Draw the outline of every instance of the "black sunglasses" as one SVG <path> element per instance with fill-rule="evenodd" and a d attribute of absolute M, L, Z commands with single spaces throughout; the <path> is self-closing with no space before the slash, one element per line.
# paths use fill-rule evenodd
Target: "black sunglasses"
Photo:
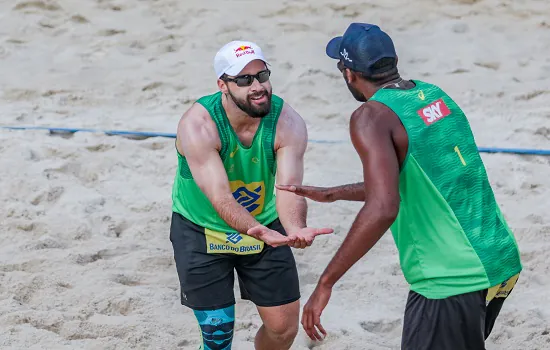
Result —
<path fill-rule="evenodd" d="M 235 82 L 239 87 L 244 87 L 249 86 L 253 83 L 254 79 L 257 79 L 259 83 L 263 83 L 269 80 L 270 75 L 271 71 L 268 69 L 261 71 L 254 75 L 249 75 L 251 74 L 237 76 L 233 78 L 230 78 L 226 76 L 222 79 L 225 81 Z"/>

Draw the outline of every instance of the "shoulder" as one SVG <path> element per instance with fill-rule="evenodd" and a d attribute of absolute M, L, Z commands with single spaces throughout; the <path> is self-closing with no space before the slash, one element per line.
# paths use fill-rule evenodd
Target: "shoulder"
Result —
<path fill-rule="evenodd" d="M 393 111 L 383 104 L 373 101 L 368 101 L 362 105 L 352 113 L 350 120 L 350 134 L 353 145 L 362 149 L 370 148 L 373 145 L 379 144 L 382 141 L 391 140 L 393 127 Z"/>
<path fill-rule="evenodd" d="M 197 102 L 195 102 L 181 117 L 178 125 L 178 129 L 182 129 L 187 132 L 192 131 L 198 131 L 195 129 L 203 129 L 207 130 L 216 126 L 208 111 L 204 106 Z"/>
<path fill-rule="evenodd" d="M 301 128 L 305 128 L 306 124 L 304 120 L 299 113 L 288 104 L 289 103 L 284 102 L 278 122 L 278 127 L 285 128 L 295 128 L 293 127 Z"/>
<path fill-rule="evenodd" d="M 391 109 L 384 104 L 376 101 L 369 101 L 364 103 L 352 113 L 350 120 L 350 129 L 352 132 L 357 129 L 384 130 L 389 130 L 392 128 L 397 116 Z"/>
<path fill-rule="evenodd" d="M 275 147 L 276 149 L 290 144 L 296 144 L 307 143 L 307 129 L 306 122 L 298 112 L 294 109 L 288 103 L 284 102 L 277 124 L 276 131 L 276 138 Z"/>
<path fill-rule="evenodd" d="M 178 143 L 187 144 L 199 144 L 203 145 L 210 144 L 216 145 L 219 144 L 219 137 L 216 125 L 207 109 L 196 101 L 182 116 L 178 124 L 177 137 Z"/>

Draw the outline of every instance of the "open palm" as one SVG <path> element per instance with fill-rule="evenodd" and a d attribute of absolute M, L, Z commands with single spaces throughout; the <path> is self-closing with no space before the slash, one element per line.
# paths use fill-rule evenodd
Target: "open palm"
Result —
<path fill-rule="evenodd" d="M 276 231 L 270 229 L 262 225 L 258 225 L 248 230 L 247 234 L 251 236 L 261 240 L 267 244 L 273 247 L 283 246 L 284 245 L 288 245 L 292 246 L 294 244 L 293 239 L 282 234 Z"/>
<path fill-rule="evenodd" d="M 289 238 L 293 239 L 294 243 L 289 245 L 295 248 L 303 249 L 312 244 L 315 238 L 319 235 L 329 234 L 333 232 L 333 229 L 327 228 L 316 228 L 306 227 L 289 233 Z"/>

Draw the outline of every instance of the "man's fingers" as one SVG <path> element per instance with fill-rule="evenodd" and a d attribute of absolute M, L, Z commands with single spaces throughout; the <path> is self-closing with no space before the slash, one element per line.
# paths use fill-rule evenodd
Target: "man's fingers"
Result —
<path fill-rule="evenodd" d="M 302 239 L 297 239 L 294 244 L 293 247 L 299 249 L 304 249 L 307 245 L 307 241 L 306 241 Z"/>
<path fill-rule="evenodd" d="M 247 232 L 248 235 L 252 236 L 256 236 L 262 233 L 263 231 L 263 227 L 259 226 L 255 226 L 255 227 L 250 228 Z"/>
<path fill-rule="evenodd" d="M 315 340 L 320 341 L 324 340 L 323 339 L 321 335 L 319 333 L 315 325 L 315 323 L 312 327 L 312 333 L 315 339 Z"/>
<path fill-rule="evenodd" d="M 321 324 L 320 319 L 320 313 L 319 315 L 315 315 L 315 324 L 316 328 L 320 330 L 323 335 L 323 337 L 326 337 L 327 334 L 325 330 Z M 322 340 L 321 338 L 320 340 Z"/>
<path fill-rule="evenodd" d="M 286 191 L 295 192 L 296 192 L 297 188 L 296 186 L 292 185 L 280 185 L 276 184 L 275 187 L 278 189 Z"/>
<path fill-rule="evenodd" d="M 316 338 L 313 332 L 313 323 L 311 313 L 312 312 L 304 310 L 304 319 L 303 326 L 306 333 L 309 337 L 310 339 L 315 340 L 316 340 Z"/>
<path fill-rule="evenodd" d="M 314 233 L 315 236 L 327 234 L 330 234 L 334 232 L 334 230 L 330 228 L 319 228 L 321 229 L 316 229 Z"/>
<path fill-rule="evenodd" d="M 274 237 L 276 238 L 271 238 L 266 241 L 267 244 L 273 247 L 277 247 L 281 246 L 286 245 L 292 246 L 295 242 L 295 238 L 291 237 L 285 236 L 275 231 L 272 232 L 276 232 L 277 236 Z"/>
<path fill-rule="evenodd" d="M 323 338 L 326 338 L 327 334 L 326 330 L 323 327 L 319 322 L 318 327 L 321 332 L 322 332 L 323 336 Z"/>

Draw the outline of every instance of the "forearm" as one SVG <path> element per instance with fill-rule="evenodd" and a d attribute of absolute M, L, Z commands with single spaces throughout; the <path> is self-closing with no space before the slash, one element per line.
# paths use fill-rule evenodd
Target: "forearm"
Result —
<path fill-rule="evenodd" d="M 307 202 L 303 197 L 287 192 L 280 191 L 277 195 L 277 209 L 281 223 L 287 232 L 303 228 L 307 226 Z"/>
<path fill-rule="evenodd" d="M 216 198 L 212 200 L 213 206 L 221 218 L 230 226 L 238 232 L 246 234 L 249 229 L 260 224 L 251 214 L 234 199 L 232 195 L 227 195 Z"/>
<path fill-rule="evenodd" d="M 350 184 L 339 186 L 329 188 L 329 196 L 331 201 L 336 201 L 340 200 L 349 201 L 365 201 L 365 192 L 364 181 L 359 183 Z"/>
<path fill-rule="evenodd" d="M 392 216 L 384 215 L 382 210 L 371 210 L 365 205 L 360 211 L 349 232 L 343 243 L 321 276 L 319 283 L 332 287 L 346 272 L 376 244 L 390 226 L 394 219 Z"/>

